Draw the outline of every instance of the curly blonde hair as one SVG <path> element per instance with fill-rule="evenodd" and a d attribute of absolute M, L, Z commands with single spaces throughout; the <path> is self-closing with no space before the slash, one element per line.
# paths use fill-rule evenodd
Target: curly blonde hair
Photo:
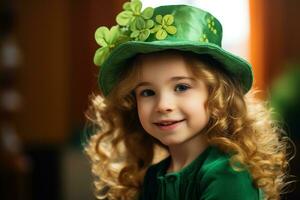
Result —
<path fill-rule="evenodd" d="M 210 119 L 204 130 L 209 140 L 209 144 L 217 147 L 223 151 L 232 154 L 231 161 L 232 167 L 236 170 L 249 170 L 256 187 L 261 188 L 264 194 L 264 199 L 271 200 L 278 200 L 286 184 L 288 161 L 289 141 L 280 127 L 271 118 L 271 111 L 265 102 L 255 99 L 252 91 L 245 95 L 242 87 L 237 80 L 232 79 L 228 73 L 222 70 L 221 64 L 207 55 L 200 56 L 185 52 L 180 52 L 169 50 L 164 53 L 175 53 L 180 54 L 195 75 L 204 81 L 208 88 L 209 94 L 207 105 L 210 115 Z M 167 147 L 146 133 L 139 122 L 136 105 L 135 96 L 132 92 L 139 74 L 138 67 L 143 56 L 148 56 L 144 54 L 132 60 L 124 69 L 117 84 L 105 99 L 100 95 L 93 95 L 91 107 L 87 112 L 87 117 L 94 126 L 95 134 L 91 136 L 88 144 L 85 149 L 91 161 L 95 181 L 96 195 L 98 199 L 109 199 L 113 200 L 120 199 L 134 199 L 138 197 L 146 170 L 152 164 L 160 160 L 168 154 Z"/>

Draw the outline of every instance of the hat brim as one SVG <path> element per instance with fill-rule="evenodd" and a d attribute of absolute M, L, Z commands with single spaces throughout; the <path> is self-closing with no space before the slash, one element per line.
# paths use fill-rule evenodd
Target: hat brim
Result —
<path fill-rule="evenodd" d="M 131 41 L 121 44 L 117 48 L 113 50 L 107 59 L 100 68 L 99 81 L 100 88 L 101 88 L 104 95 L 107 96 L 111 90 L 118 80 L 119 75 L 122 70 L 120 68 L 124 67 L 127 61 L 136 55 L 142 53 L 149 53 L 161 51 L 169 49 L 184 51 L 188 51 L 193 52 L 197 54 L 206 54 L 210 55 L 215 59 L 221 63 L 222 63 L 226 71 L 235 78 L 239 80 L 243 87 L 245 93 L 250 90 L 253 80 L 253 76 L 250 64 L 246 61 L 238 56 L 234 55 L 220 47 L 216 45 L 209 43 L 202 42 L 180 41 L 170 41 L 164 40 L 162 41 L 145 42 L 137 41 Z"/>

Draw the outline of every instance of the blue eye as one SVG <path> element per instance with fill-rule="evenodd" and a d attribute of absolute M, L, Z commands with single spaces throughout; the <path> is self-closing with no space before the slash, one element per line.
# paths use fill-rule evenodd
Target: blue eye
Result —
<path fill-rule="evenodd" d="M 145 97 L 152 96 L 155 94 L 153 90 L 148 89 L 144 89 L 146 90 L 142 90 L 140 93 L 140 97 L 141 96 Z"/>
<path fill-rule="evenodd" d="M 178 84 L 177 86 L 176 84 L 175 91 L 178 92 L 182 92 L 187 90 L 190 89 L 190 86 L 189 86 L 185 84 Z"/>

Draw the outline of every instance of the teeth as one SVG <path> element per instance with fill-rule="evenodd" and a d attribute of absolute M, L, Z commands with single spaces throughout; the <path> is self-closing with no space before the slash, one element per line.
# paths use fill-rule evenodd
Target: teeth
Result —
<path fill-rule="evenodd" d="M 154 124 L 161 126 L 166 126 L 174 124 L 185 120 L 180 120 L 178 121 L 172 121 L 166 122 L 162 122 L 158 123 L 160 122 Z"/>
<path fill-rule="evenodd" d="M 175 123 L 177 122 L 164 122 L 162 123 L 158 123 L 161 125 L 165 125 L 163 126 L 170 125 Z"/>

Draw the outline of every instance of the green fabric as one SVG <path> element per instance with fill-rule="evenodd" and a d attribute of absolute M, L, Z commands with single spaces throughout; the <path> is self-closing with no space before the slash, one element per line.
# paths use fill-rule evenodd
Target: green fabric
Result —
<path fill-rule="evenodd" d="M 229 160 L 229 156 L 223 153 L 214 147 L 209 147 L 190 164 L 178 172 L 170 173 L 165 174 L 170 162 L 170 156 L 157 164 L 151 166 L 147 171 L 145 176 L 143 188 L 139 200 L 209 200 L 257 200 L 262 199 L 260 190 L 253 186 L 251 177 L 247 171 L 236 172 L 230 167 Z"/>
<path fill-rule="evenodd" d="M 245 93 L 252 87 L 253 77 L 251 66 L 248 62 L 241 58 L 228 52 L 221 47 L 222 37 L 222 27 L 219 21 L 209 13 L 201 9 L 185 5 L 169 5 L 155 8 L 152 20 L 160 22 L 161 17 L 156 16 L 167 16 L 172 15 L 174 21 L 168 22 L 167 25 L 161 26 L 159 33 L 165 33 L 158 37 L 154 33 L 149 35 L 145 41 L 133 40 L 121 43 L 116 46 L 112 45 L 114 48 L 101 65 L 99 75 L 99 84 L 104 95 L 108 95 L 118 80 L 120 74 L 128 61 L 136 55 L 139 54 L 155 52 L 161 51 L 169 49 L 174 49 L 182 51 L 189 51 L 198 54 L 208 54 L 213 58 L 217 60 L 224 65 L 225 70 L 234 78 L 238 80 L 244 88 Z M 101 60 L 99 50 L 96 54 L 97 60 Z M 173 27 L 170 31 L 168 28 L 169 24 Z M 172 33 L 165 32 L 168 30 Z M 165 38 L 162 40 L 158 38 Z M 174 32 L 176 28 L 176 34 Z"/>

